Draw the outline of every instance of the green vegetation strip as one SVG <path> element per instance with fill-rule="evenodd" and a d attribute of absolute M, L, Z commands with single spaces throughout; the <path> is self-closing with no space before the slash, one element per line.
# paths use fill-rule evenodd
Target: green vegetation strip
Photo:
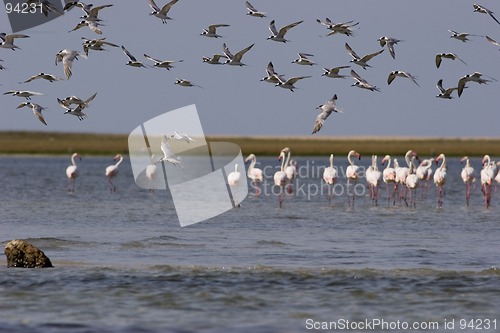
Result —
<path fill-rule="evenodd" d="M 382 137 L 368 138 L 358 137 L 257 137 L 208 136 L 207 141 L 221 141 L 232 142 L 239 145 L 245 155 L 251 153 L 262 155 L 278 156 L 279 151 L 286 146 L 290 147 L 294 155 L 327 155 L 332 153 L 336 155 L 346 155 L 349 150 L 354 149 L 364 155 L 376 154 L 381 155 L 403 155 L 407 150 L 412 149 L 422 156 L 434 156 L 440 153 L 444 153 L 448 156 L 481 156 L 487 154 L 494 156 L 500 156 L 500 138 L 428 138 Z M 64 133 L 52 132 L 7 132 L 0 132 L 0 154 L 68 154 L 74 152 L 90 155 L 111 155 L 119 153 L 128 154 L 128 135 L 109 134 Z"/>

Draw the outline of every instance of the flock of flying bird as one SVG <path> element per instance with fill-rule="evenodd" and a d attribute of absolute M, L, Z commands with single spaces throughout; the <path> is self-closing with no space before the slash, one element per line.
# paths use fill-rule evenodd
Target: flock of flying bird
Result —
<path fill-rule="evenodd" d="M 83 52 L 69 49 L 60 50 L 56 55 L 55 64 L 62 62 L 64 74 L 67 80 L 71 79 L 73 62 L 81 57 L 86 59 L 91 51 L 103 51 L 109 47 L 120 48 L 128 59 L 127 66 L 139 68 L 153 67 L 170 70 L 174 64 L 184 60 L 159 60 L 144 53 L 144 58 L 152 62 L 152 66 L 145 64 L 136 58 L 125 46 L 112 43 L 103 38 L 89 39 L 82 37 Z M 112 7 L 112 4 L 96 6 L 78 1 L 68 2 L 61 11 L 48 0 L 28 0 L 27 3 L 40 6 L 44 14 L 64 15 L 68 10 L 76 7 L 83 11 L 80 21 L 69 32 L 87 28 L 99 35 L 103 34 L 100 14 L 102 10 Z M 372 68 L 368 61 L 384 52 L 386 47 L 392 58 L 396 58 L 395 46 L 403 40 L 391 37 L 383 36 L 378 39 L 381 49 L 369 54 L 359 56 L 347 42 L 344 47 L 352 59 L 350 63 L 358 66 L 363 69 Z M 455 87 L 443 88 L 443 79 L 439 80 L 436 85 L 439 93 L 436 97 L 450 100 L 455 89 L 460 97 L 469 83 L 485 84 L 496 79 L 477 72 L 462 76 Z M 254 44 L 234 53 L 223 42 L 222 53 L 203 57 L 202 62 L 215 65 L 246 66 L 242 59 L 246 53 L 251 50 Z M 352 86 L 371 91 L 380 91 L 380 88 L 370 83 L 352 68 L 349 75 L 341 74 L 341 71 L 352 66 L 346 65 L 331 68 L 324 68 L 323 76 L 330 78 L 342 78 L 350 77 L 355 81 Z M 260 80 L 293 92 L 298 81 L 312 77 L 309 75 L 286 78 L 276 71 L 273 63 L 269 62 L 266 68 L 266 76 Z M 81 121 L 87 116 L 83 111 L 96 96 L 95 94 L 85 100 L 73 95 L 56 101 L 65 109 L 65 114 L 75 115 Z M 32 102 L 31 98 L 43 94 L 27 90 L 10 90 L 3 93 L 25 98 L 28 100 L 20 104 L 18 108 L 27 107 L 31 108 L 34 114 L 43 124 L 47 124 L 42 114 L 44 107 Z M 323 20 L 315 20 L 327 29 L 327 36 L 338 34 L 353 36 L 353 31 L 359 23 L 354 21 L 336 23 L 327 18 Z M 332 112 L 343 112 L 336 106 L 337 94 L 317 108 L 321 110 L 314 124 L 312 134 L 319 132 Z M 283 43 L 290 41 L 285 37 L 289 31 L 301 24 L 302 20 L 277 28 L 274 18 L 269 24 L 270 35 L 267 40 Z M 170 19 L 169 12 L 179 0 L 172 0 L 160 7 L 152 0 L 146 0 L 151 9 L 150 16 L 157 18 L 164 24 Z M 23 34 L 10 34 L 0 33 L 0 48 L 15 50 L 20 48 L 13 43 L 18 39 L 30 37 Z M 418 87 L 417 77 L 408 72 L 395 69 L 388 74 L 387 83 L 391 84 L 397 77 L 410 79 Z M 228 24 L 213 24 L 202 30 L 201 36 L 217 39 L 222 36 L 218 34 L 218 29 L 228 27 Z M 309 66 L 316 65 L 311 59 L 312 54 L 300 52 L 293 64 Z M 435 63 L 438 69 L 444 59 L 458 60 L 466 64 L 456 53 L 437 53 Z M 246 1 L 247 16 L 266 19 L 267 13 L 257 10 L 250 2 Z M 38 79 L 46 80 L 52 82 L 64 79 L 45 73 L 39 73 L 22 82 L 28 83 Z M 478 4 L 473 4 L 474 12 L 486 14 L 499 23 L 492 11 Z M 450 30 L 451 37 L 465 43 L 472 34 Z M 177 78 L 174 83 L 184 87 L 202 87 L 187 79 Z M 489 43 L 500 46 L 493 38 L 484 36 Z M 5 68 L 0 65 L 0 70 Z"/>

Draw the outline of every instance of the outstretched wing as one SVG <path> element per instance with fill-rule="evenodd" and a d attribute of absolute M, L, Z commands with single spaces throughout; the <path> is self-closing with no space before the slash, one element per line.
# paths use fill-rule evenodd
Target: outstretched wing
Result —
<path fill-rule="evenodd" d="M 122 44 L 121 48 L 123 51 L 131 61 L 137 61 L 137 60 Z"/>

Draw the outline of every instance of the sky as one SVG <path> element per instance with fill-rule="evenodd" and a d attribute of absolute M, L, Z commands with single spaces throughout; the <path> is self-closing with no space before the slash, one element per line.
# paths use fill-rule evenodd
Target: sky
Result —
<path fill-rule="evenodd" d="M 306 2 L 285 0 L 251 0 L 256 9 L 267 13 L 266 19 L 246 16 L 245 1 L 225 0 L 200 1 L 181 0 L 171 8 L 169 15 L 174 19 L 163 25 L 159 18 L 149 16 L 150 10 L 146 0 L 126 1 L 109 1 L 95 0 L 94 5 L 114 3 L 113 7 L 102 10 L 99 17 L 104 20 L 103 35 L 99 35 L 86 28 L 68 33 L 78 22 L 83 12 L 77 8 L 50 22 L 21 32 L 31 37 L 14 41 L 22 49 L 14 51 L 0 48 L 1 64 L 7 68 L 0 72 L 0 91 L 15 90 L 29 90 L 44 93 L 32 100 L 48 109 L 44 113 L 48 127 L 39 122 L 28 108 L 15 109 L 25 99 L 8 95 L 0 95 L 0 131 L 12 130 L 111 133 L 127 134 L 145 121 L 174 109 L 195 104 L 205 133 L 211 135 L 310 136 L 318 112 L 315 108 L 337 94 L 337 105 L 344 113 L 330 115 L 318 136 L 500 137 L 500 81 L 482 85 L 471 83 L 460 98 L 449 100 L 437 98 L 436 82 L 443 78 L 445 88 L 456 86 L 460 77 L 477 71 L 500 80 L 500 48 L 487 42 L 484 37 L 474 36 L 466 43 L 451 38 L 448 29 L 479 35 L 487 35 L 500 42 L 500 25 L 487 15 L 473 12 L 472 1 L 441 0 L 437 1 L 403 1 L 399 0 L 357 1 L 315 0 Z M 109 48 L 106 52 L 90 51 L 89 58 L 74 61 L 72 79 L 51 83 L 40 79 L 26 84 L 18 84 L 40 71 L 64 77 L 62 65 L 54 65 L 55 54 L 62 49 L 82 50 L 81 37 L 92 38 L 106 37 L 107 41 L 124 46 L 142 62 L 152 64 L 141 55 L 146 54 L 158 59 L 183 60 L 170 70 L 151 68 L 132 68 L 124 64 L 129 60 L 119 48 Z M 383 35 L 404 40 L 396 45 L 396 59 L 392 59 L 387 50 L 370 61 L 372 68 L 364 69 L 348 62 L 352 59 L 343 47 L 346 42 L 361 56 L 381 49 L 377 39 Z M 381 92 L 373 92 L 352 86 L 354 79 L 334 79 L 322 77 L 322 67 L 333 67 L 348 65 L 369 82 L 380 88 Z M 202 57 L 222 52 L 223 42 L 234 53 L 254 43 L 254 47 L 243 57 L 244 67 L 210 65 L 202 62 Z M 83 121 L 65 113 L 55 99 L 75 95 L 84 99 L 97 92 L 97 96 L 86 111 L 88 117 Z M 277 72 L 288 77 L 309 75 L 313 77 L 298 82 L 294 92 L 260 81 L 270 60 Z M 324 37 L 328 31 L 315 21 L 326 17 L 335 22 L 359 21 L 352 37 L 341 35 Z M 288 32 L 286 36 L 291 42 L 285 44 L 267 40 L 269 23 L 274 18 L 277 28 L 301 20 L 305 21 Z M 406 71 L 416 76 L 420 87 L 406 79 L 398 78 L 388 86 L 387 77 L 391 70 Z M 207 38 L 199 35 L 205 26 L 222 23 L 231 25 L 217 30 L 223 38 Z M 443 52 L 454 52 L 468 64 L 445 59 L 438 70 L 434 63 L 435 54 Z M 317 66 L 302 66 L 292 63 L 298 52 L 310 53 Z M 491 0 L 484 0 L 480 4 L 496 13 L 500 20 L 500 2 Z M 4 11 L 0 15 L 0 32 L 12 32 Z M 185 78 L 202 87 L 181 87 L 174 84 L 176 78 Z M 167 1 L 157 0 L 160 7 Z"/>

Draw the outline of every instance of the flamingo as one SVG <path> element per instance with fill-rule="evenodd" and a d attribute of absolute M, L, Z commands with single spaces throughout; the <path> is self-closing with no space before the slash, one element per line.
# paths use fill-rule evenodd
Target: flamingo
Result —
<path fill-rule="evenodd" d="M 151 156 L 151 164 L 147 166 L 145 171 L 146 175 L 150 182 L 151 185 L 156 174 L 157 169 L 156 162 L 156 157 L 153 153 Z M 154 189 L 150 187 L 149 192 L 154 192 Z"/>
<path fill-rule="evenodd" d="M 496 168 L 496 164 L 491 162 L 491 159 L 489 155 L 484 155 L 482 162 L 483 167 L 480 173 L 482 191 L 485 197 L 485 202 L 486 208 L 489 208 L 491 201 L 491 188 L 492 182 L 495 177 Z"/>
<path fill-rule="evenodd" d="M 326 168 L 325 169 L 323 173 L 323 179 L 328 186 L 329 188 L 329 193 L 328 198 L 329 196 L 329 206 L 331 205 L 331 201 L 333 201 L 334 194 L 334 190 L 332 189 L 331 189 L 331 185 L 334 185 L 338 176 L 338 172 L 336 168 L 333 167 L 334 156 L 332 153 L 329 158 L 330 166 Z M 330 196 L 330 192 L 331 190 L 331 195 Z"/>
<path fill-rule="evenodd" d="M 121 164 L 123 160 L 123 156 L 121 154 L 117 154 L 114 158 L 114 160 L 116 164 L 108 166 L 105 171 L 106 178 L 107 176 L 108 178 L 108 182 L 110 186 L 110 191 L 112 192 L 116 192 L 116 188 L 113 184 L 111 180 L 111 179 L 117 175 L 119 171 L 118 168 L 120 164 Z"/>
<path fill-rule="evenodd" d="M 383 171 L 383 175 L 382 176 L 383 180 L 386 184 L 387 195 L 388 207 L 389 205 L 390 198 L 391 196 L 394 198 L 393 205 L 395 205 L 396 179 L 396 171 L 395 169 L 391 167 L 391 159 L 390 155 L 385 155 L 381 162 L 383 166 L 385 162 L 388 161 L 388 163 L 386 167 Z M 389 183 L 393 184 L 393 190 L 392 194 L 393 195 L 389 195 Z"/>
<path fill-rule="evenodd" d="M 287 177 L 287 182 L 291 185 L 287 186 L 287 191 L 290 195 L 293 191 L 293 183 L 295 179 L 297 176 L 296 161 L 292 160 L 290 160 L 291 152 L 289 148 L 290 147 L 284 147 L 282 151 L 287 154 L 287 159 L 285 163 L 285 169 L 284 171 Z"/>
<path fill-rule="evenodd" d="M 399 199 L 401 200 L 403 198 L 406 202 L 406 193 L 404 196 L 402 193 L 402 189 L 399 185 L 405 185 L 407 176 L 408 176 L 411 162 L 411 157 L 414 156 L 416 157 L 416 153 L 412 150 L 408 150 L 406 154 L 405 155 L 405 160 L 408 166 L 406 167 L 400 167 L 396 169 L 396 182 L 398 183 L 399 195 Z"/>
<path fill-rule="evenodd" d="M 233 172 L 229 173 L 229 175 L 227 177 L 229 186 L 233 188 L 236 188 L 236 192 L 233 198 L 234 198 L 234 204 L 236 207 L 240 207 L 240 205 L 237 199 L 237 191 L 241 175 L 239 171 L 238 170 L 238 164 L 235 164 L 235 168 Z"/>
<path fill-rule="evenodd" d="M 433 180 L 437 187 L 438 191 L 438 208 L 442 208 L 443 186 L 446 182 L 446 173 L 447 169 L 446 164 L 446 159 L 445 155 L 441 153 L 435 160 L 436 163 L 438 163 L 440 159 L 442 162 L 439 168 L 437 168 L 434 174 Z"/>
<path fill-rule="evenodd" d="M 366 179 L 369 185 L 370 189 L 370 196 L 373 202 L 377 205 L 378 197 L 378 183 L 381 177 L 381 173 L 378 168 L 377 163 L 377 155 L 372 155 L 372 164 L 366 171 Z"/>
<path fill-rule="evenodd" d="M 349 165 L 346 170 L 347 183 L 347 187 L 349 191 L 349 187 L 351 181 L 355 183 L 356 183 L 359 177 L 358 170 L 360 168 L 353 163 L 352 158 L 354 156 L 360 160 L 361 156 L 359 153 L 354 150 L 350 150 L 347 156 L 347 157 L 349 164 Z M 352 207 L 354 207 L 355 193 L 353 193 L 352 203 Z M 351 205 L 348 191 L 348 202 L 349 208 Z"/>
<path fill-rule="evenodd" d="M 280 187 L 279 204 L 281 209 L 283 205 L 283 195 L 284 187 L 287 183 L 287 177 L 285 171 L 284 173 L 285 165 L 285 152 L 282 150 L 280 153 L 279 158 L 278 160 L 282 162 L 280 170 L 275 173 L 274 176 L 274 183 L 275 185 Z"/>
<path fill-rule="evenodd" d="M 416 174 L 418 178 L 420 181 L 424 181 L 424 191 L 422 191 L 422 198 L 423 196 L 423 192 L 427 190 L 428 186 L 428 182 L 431 178 L 432 173 L 433 171 L 431 167 L 433 162 L 432 159 L 424 159 L 417 168 L 416 170 Z"/>
<path fill-rule="evenodd" d="M 466 201 L 467 207 L 469 207 L 470 191 L 471 186 L 472 182 L 475 182 L 475 172 L 474 168 L 470 165 L 470 162 L 469 157 L 465 156 L 459 161 L 461 162 L 465 161 L 465 166 L 462 170 L 461 173 L 461 177 L 466 187 Z"/>
<path fill-rule="evenodd" d="M 413 161 L 417 158 L 413 155 L 410 161 L 409 172 L 406 178 L 405 184 L 409 191 L 410 195 L 410 207 L 416 207 L 416 189 L 418 188 L 419 184 L 419 177 L 417 176 L 415 166 Z M 412 191 L 415 192 L 415 195 L 412 195 Z"/>
<path fill-rule="evenodd" d="M 81 156 L 77 153 L 73 153 L 71 157 L 71 159 L 72 165 L 68 166 L 66 169 L 66 173 L 68 180 L 68 192 L 73 193 L 75 192 L 76 179 L 79 175 L 78 167 L 77 166 L 75 160 L 77 157 L 80 161 L 81 160 Z"/>
<path fill-rule="evenodd" d="M 256 192 L 256 196 L 260 196 L 260 188 L 258 184 L 263 181 L 263 173 L 261 169 L 259 168 L 255 168 L 256 161 L 256 157 L 254 154 L 250 154 L 245 160 L 245 163 L 248 163 L 250 160 L 250 165 L 247 171 L 247 175 L 250 180 L 252 181 L 251 183 L 252 187 L 254 187 Z"/>

